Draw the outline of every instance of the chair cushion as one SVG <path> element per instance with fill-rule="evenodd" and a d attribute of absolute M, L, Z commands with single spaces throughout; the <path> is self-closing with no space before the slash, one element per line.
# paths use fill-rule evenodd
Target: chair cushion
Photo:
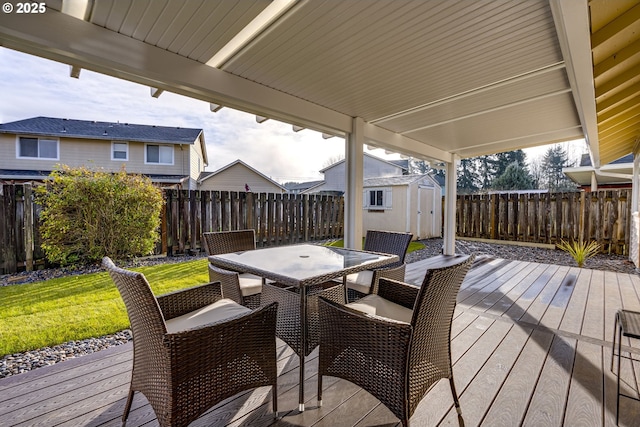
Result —
<path fill-rule="evenodd" d="M 228 299 L 221 299 L 212 304 L 206 306 L 178 317 L 170 319 L 165 322 L 167 332 L 172 333 L 182 331 L 206 324 L 219 321 L 243 314 L 251 312 L 251 310 Z"/>
<path fill-rule="evenodd" d="M 374 272 L 371 270 L 365 270 L 357 273 L 350 274 L 346 276 L 347 288 L 353 289 L 362 293 L 366 294 L 370 293 L 373 277 Z"/>
<path fill-rule="evenodd" d="M 369 294 L 353 303 L 347 304 L 348 307 L 366 313 L 410 324 L 413 312 L 412 310 L 385 299 L 375 294 Z"/>
<path fill-rule="evenodd" d="M 262 278 L 258 276 L 252 274 L 246 273 L 239 273 L 239 280 L 240 288 L 242 296 L 249 296 L 261 293 L 262 291 Z"/>

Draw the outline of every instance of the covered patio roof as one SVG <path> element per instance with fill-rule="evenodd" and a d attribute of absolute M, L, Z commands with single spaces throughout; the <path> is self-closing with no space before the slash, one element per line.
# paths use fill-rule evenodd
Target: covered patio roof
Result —
<path fill-rule="evenodd" d="M 423 159 L 454 163 L 456 158 L 481 155 L 582 138 L 588 142 L 594 168 L 632 151 L 640 133 L 638 74 L 640 13 L 633 0 L 525 0 L 456 1 L 450 0 L 329 0 L 181 1 L 54 0 L 46 3 L 46 12 L 36 14 L 0 13 L 0 46 L 69 64 L 73 76 L 84 68 L 150 86 L 153 97 L 166 90 L 212 103 L 212 108 L 229 107 L 333 135 L 347 137 L 347 159 L 361 152 L 363 143 Z"/>

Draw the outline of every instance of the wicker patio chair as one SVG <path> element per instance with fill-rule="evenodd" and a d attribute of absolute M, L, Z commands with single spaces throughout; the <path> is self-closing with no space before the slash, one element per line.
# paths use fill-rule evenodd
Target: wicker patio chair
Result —
<path fill-rule="evenodd" d="M 367 230 L 364 246 L 364 250 L 369 251 L 398 255 L 399 259 L 397 263 L 375 270 L 365 270 L 361 272 L 348 275 L 346 279 L 348 301 L 352 302 L 357 300 L 368 294 L 376 293 L 377 285 L 379 278 L 383 277 L 400 281 L 404 281 L 406 266 L 404 262 L 407 249 L 413 237 L 411 233 L 392 232 L 388 231 Z"/>
<path fill-rule="evenodd" d="M 155 412 L 160 426 L 186 426 L 217 403 L 242 391 L 263 386 L 271 386 L 273 411 L 277 418 L 277 380 L 275 330 L 277 311 L 277 302 L 253 311 L 221 296 L 219 283 L 211 283 L 155 297 L 144 275 L 116 267 L 106 256 L 102 262 L 118 288 L 127 309 L 133 336 L 133 367 L 129 393 L 122 419 L 125 426 L 135 391 L 142 392 Z"/>
<path fill-rule="evenodd" d="M 239 273 L 218 268 L 209 263 L 209 278 L 210 282 L 215 282 L 219 281 L 221 283 L 223 296 L 248 307 L 254 309 L 260 306 L 260 297 L 262 290 L 264 279 L 255 275 L 246 273 Z M 205 247 L 208 255 L 215 255 L 256 249 L 255 233 L 253 229 L 217 232 L 207 232 L 203 233 L 203 239 L 205 243 Z"/>
<path fill-rule="evenodd" d="M 368 295 L 354 303 L 343 305 L 321 298 L 319 303 L 320 319 L 320 342 L 318 384 L 318 402 L 322 404 L 322 377 L 326 375 L 343 378 L 358 385 L 376 397 L 400 419 L 403 426 L 408 426 L 410 417 L 429 389 L 441 379 L 448 378 L 460 425 L 464 426 L 460 406 L 453 379 L 450 339 L 452 319 L 458 292 L 462 282 L 474 259 L 473 255 L 451 266 L 428 270 L 421 288 L 381 277 L 377 294 Z"/>

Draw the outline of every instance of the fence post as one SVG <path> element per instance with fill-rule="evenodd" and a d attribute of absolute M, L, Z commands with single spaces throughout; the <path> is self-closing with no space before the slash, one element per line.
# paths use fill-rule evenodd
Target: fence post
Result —
<path fill-rule="evenodd" d="M 32 184 L 28 183 L 24 185 L 24 231 L 25 259 L 26 271 L 33 271 L 33 265 L 34 261 L 33 257 L 34 247 L 34 237 L 33 239 L 34 223 L 33 205 L 32 196 Z"/>

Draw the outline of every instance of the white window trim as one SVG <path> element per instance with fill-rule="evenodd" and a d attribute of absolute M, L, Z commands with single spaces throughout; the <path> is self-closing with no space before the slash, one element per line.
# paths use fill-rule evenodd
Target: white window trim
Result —
<path fill-rule="evenodd" d="M 55 161 L 60 160 L 60 142 L 58 138 L 50 137 L 41 137 L 33 135 L 16 135 L 16 159 L 25 160 Z M 56 158 L 32 157 L 24 156 L 20 156 L 20 138 L 31 138 L 39 140 L 48 140 L 56 142 Z"/>
<path fill-rule="evenodd" d="M 144 153 L 144 160 L 145 164 L 152 165 L 174 165 L 175 163 L 175 148 L 173 145 L 165 144 L 155 144 L 147 143 L 149 144 L 145 144 Z M 147 147 L 149 146 L 156 146 L 163 147 L 161 146 L 170 147 L 171 149 L 171 162 L 169 163 L 155 162 L 149 162 L 147 158 Z"/>
<path fill-rule="evenodd" d="M 368 210 L 391 210 L 393 206 L 392 195 L 392 187 L 372 187 L 370 188 L 365 188 L 363 191 L 363 209 Z M 382 205 L 370 205 L 370 193 L 373 191 L 383 191 L 383 196 Z"/>
<path fill-rule="evenodd" d="M 112 141 L 111 146 L 111 160 L 114 161 L 129 161 L 129 145 L 128 141 Z M 125 149 L 126 156 L 124 159 L 116 158 L 114 156 L 115 148 L 115 144 L 124 144 L 126 147 L 126 151 Z"/>

